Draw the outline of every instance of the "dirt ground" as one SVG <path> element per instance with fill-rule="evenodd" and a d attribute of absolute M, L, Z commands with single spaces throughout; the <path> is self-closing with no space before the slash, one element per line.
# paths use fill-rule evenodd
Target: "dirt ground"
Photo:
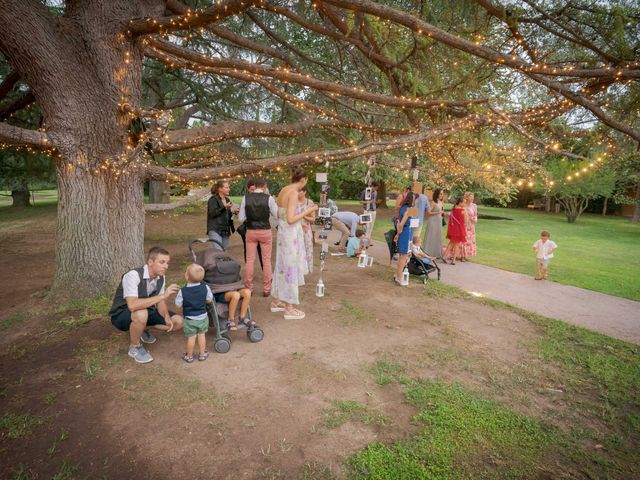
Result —
<path fill-rule="evenodd" d="M 71 472 L 55 478 L 244 478 L 345 478 L 345 458 L 374 441 L 386 442 L 407 437 L 420 428 L 411 420 L 415 413 L 398 385 L 379 386 L 371 370 L 376 362 L 386 358 L 402 364 L 409 376 L 455 381 L 480 391 L 488 390 L 499 377 L 534 360 L 525 345 L 537 334 L 535 326 L 514 313 L 461 299 L 441 299 L 426 295 L 418 282 L 407 288 L 393 287 L 387 266 L 358 269 L 354 260 L 331 256 L 323 276 L 328 295 L 320 299 L 314 296 L 318 267 L 302 289 L 302 307 L 308 315 L 303 321 L 285 321 L 280 314 L 271 314 L 258 286 L 253 303 L 254 317 L 265 330 L 264 342 L 251 344 L 243 333 L 235 333 L 231 351 L 187 366 L 180 358 L 184 341 L 181 333 L 160 335 L 157 343 L 148 347 L 155 359 L 151 365 L 138 365 L 127 357 L 128 337 L 114 330 L 104 313 L 76 329 L 53 328 L 70 317 L 81 318 L 85 307 L 57 310 L 42 297 L 52 280 L 55 219 L 50 215 L 0 228 L 0 269 L 0 320 L 28 311 L 27 317 L 2 332 L 0 405 L 3 413 L 28 414 L 41 419 L 29 435 L 19 439 L 0 438 L 0 478 L 13 478 L 21 468 L 40 479 Z M 187 215 L 148 215 L 146 248 L 160 243 L 173 253 L 169 278 L 179 282 L 188 259 L 187 240 L 203 235 L 205 217 L 200 210 Z M 564 401 L 544 393 L 523 391 L 508 386 L 491 395 L 526 414 L 544 419 L 549 409 L 564 410 Z M 359 401 L 376 421 L 349 420 L 340 425 L 331 422 L 337 401 Z M 230 252 L 240 259 L 243 250 L 238 236 L 234 236 Z M 540 391 L 552 386 L 552 375 L 539 381 Z"/>

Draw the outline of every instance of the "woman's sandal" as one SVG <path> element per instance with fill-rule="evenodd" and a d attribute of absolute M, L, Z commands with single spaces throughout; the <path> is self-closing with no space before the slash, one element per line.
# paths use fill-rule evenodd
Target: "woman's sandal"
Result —
<path fill-rule="evenodd" d="M 202 353 L 198 356 L 198 361 L 203 361 L 207 360 L 209 356 L 209 352 L 207 351 L 206 351 Z"/>
<path fill-rule="evenodd" d="M 279 303 L 276 304 L 272 303 L 270 305 L 270 310 L 272 313 L 281 312 L 285 311 L 285 307 L 283 304 Z"/>
<path fill-rule="evenodd" d="M 187 353 L 184 353 L 182 357 L 181 357 L 183 361 L 184 361 L 187 363 L 191 363 L 195 360 L 194 359 L 193 355 L 187 355 Z"/>
<path fill-rule="evenodd" d="M 297 320 L 305 318 L 305 314 L 303 311 L 293 308 L 288 311 L 285 311 L 284 315 L 284 319 L 287 320 Z"/>

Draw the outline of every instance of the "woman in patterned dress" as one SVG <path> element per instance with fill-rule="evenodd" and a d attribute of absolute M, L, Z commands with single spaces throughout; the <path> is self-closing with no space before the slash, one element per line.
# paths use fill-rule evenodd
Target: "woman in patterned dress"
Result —
<path fill-rule="evenodd" d="M 463 246 L 462 251 L 462 256 L 461 261 L 467 261 L 467 258 L 477 255 L 476 240 L 475 225 L 478 219 L 477 206 L 474 202 L 474 194 L 471 192 L 465 192 L 464 197 L 464 207 L 467 214 L 466 217 L 466 241 Z"/>
<path fill-rule="evenodd" d="M 304 217 L 312 213 L 317 209 L 316 205 L 307 208 L 300 213 L 296 213 L 299 191 L 307 184 L 307 174 L 301 167 L 294 167 L 292 171 L 291 184 L 282 189 L 277 197 L 278 213 L 277 251 L 271 292 L 273 299 L 270 306 L 271 312 L 284 312 L 284 318 L 288 320 L 303 319 L 306 313 L 293 307 L 299 304 L 299 286 L 304 284 L 304 275 L 308 273 L 304 237 L 301 221 Z"/>
<path fill-rule="evenodd" d="M 305 250 L 309 273 L 313 273 L 313 238 L 312 225 L 315 219 L 315 215 L 313 212 L 303 218 L 301 222 L 304 236 Z M 307 198 L 307 186 L 305 185 L 298 194 L 298 203 L 296 213 L 300 213 L 313 205 L 313 201 Z"/>

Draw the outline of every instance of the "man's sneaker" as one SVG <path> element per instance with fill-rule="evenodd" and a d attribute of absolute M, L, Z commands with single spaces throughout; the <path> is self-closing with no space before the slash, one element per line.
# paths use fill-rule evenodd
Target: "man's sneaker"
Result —
<path fill-rule="evenodd" d="M 153 357 L 147 352 L 143 345 L 138 346 L 130 346 L 128 353 L 128 355 L 134 359 L 138 363 L 144 364 L 149 363 L 153 361 Z"/>
<path fill-rule="evenodd" d="M 140 340 L 144 343 L 148 344 L 152 344 L 156 342 L 157 338 L 153 335 L 147 331 L 145 329 L 142 334 Z"/>

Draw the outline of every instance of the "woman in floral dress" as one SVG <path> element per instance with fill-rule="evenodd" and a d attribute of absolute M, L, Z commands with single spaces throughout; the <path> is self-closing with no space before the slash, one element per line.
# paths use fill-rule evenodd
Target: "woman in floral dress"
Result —
<path fill-rule="evenodd" d="M 303 231 L 301 221 L 306 216 L 312 213 L 317 209 L 316 205 L 307 208 L 300 213 L 296 213 L 299 191 L 307 184 L 307 174 L 301 167 L 294 167 L 292 171 L 292 183 L 281 190 L 277 198 L 278 214 L 277 252 L 271 293 L 274 298 L 270 306 L 271 312 L 284 312 L 284 318 L 288 320 L 303 319 L 306 313 L 293 307 L 299 304 L 299 286 L 304 284 L 304 276 L 308 271 Z"/>
<path fill-rule="evenodd" d="M 475 225 L 478 219 L 477 206 L 474 202 L 474 194 L 471 192 L 465 192 L 464 197 L 464 206 L 466 213 L 466 241 L 463 246 L 462 253 L 462 257 L 461 261 L 467 261 L 467 258 L 477 255 L 476 240 Z"/>
<path fill-rule="evenodd" d="M 315 219 L 315 215 L 312 211 L 312 213 L 304 217 L 301 222 L 304 236 L 305 250 L 309 273 L 313 273 L 313 238 L 312 225 Z M 297 214 L 302 212 L 313 205 L 313 201 L 307 198 L 307 186 L 305 185 L 298 194 L 298 203 L 296 213 Z"/>

